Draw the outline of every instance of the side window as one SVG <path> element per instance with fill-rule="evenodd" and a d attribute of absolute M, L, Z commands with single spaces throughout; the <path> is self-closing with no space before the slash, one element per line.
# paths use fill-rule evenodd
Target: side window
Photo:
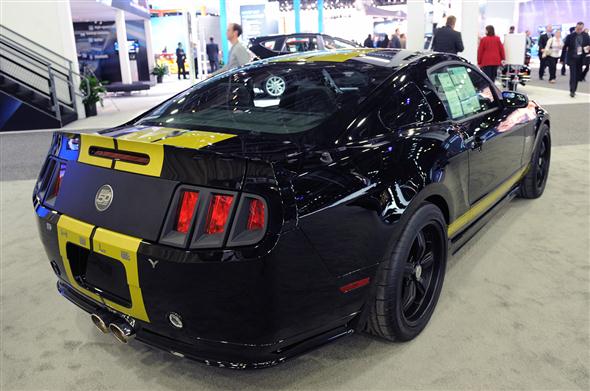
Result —
<path fill-rule="evenodd" d="M 293 37 L 289 37 L 285 39 L 284 47 L 283 51 L 292 53 L 301 52 L 311 51 L 317 49 L 317 43 L 315 37 L 299 37 L 295 36 Z"/>
<path fill-rule="evenodd" d="M 433 119 L 433 115 L 430 106 L 420 90 L 414 83 L 408 83 L 399 90 L 393 93 L 391 97 L 384 103 L 380 111 L 380 117 L 385 126 L 391 128 L 395 128 L 408 125 L 424 123 Z"/>
<path fill-rule="evenodd" d="M 354 46 L 344 41 L 334 38 L 325 36 L 323 37 L 324 45 L 325 49 L 343 49 L 354 48 Z"/>
<path fill-rule="evenodd" d="M 267 49 L 275 51 L 275 48 L 276 42 L 273 38 L 273 40 L 267 40 L 260 43 L 261 45 Z"/>
<path fill-rule="evenodd" d="M 494 87 L 474 70 L 468 67 L 461 65 L 451 65 L 436 70 L 429 75 L 429 79 L 436 89 L 438 96 L 442 101 L 451 119 L 461 119 L 497 107 L 498 104 L 492 90 Z"/>

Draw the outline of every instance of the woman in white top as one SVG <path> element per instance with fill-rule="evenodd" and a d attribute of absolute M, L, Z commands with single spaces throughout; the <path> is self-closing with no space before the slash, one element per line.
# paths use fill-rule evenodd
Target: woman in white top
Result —
<path fill-rule="evenodd" d="M 557 63 L 561 55 L 562 50 L 563 46 L 563 42 L 561 36 L 561 31 L 557 30 L 554 36 L 550 38 L 547 42 L 544 52 L 545 59 L 548 64 L 550 76 L 549 79 L 549 83 L 555 83 L 556 75 Z"/>

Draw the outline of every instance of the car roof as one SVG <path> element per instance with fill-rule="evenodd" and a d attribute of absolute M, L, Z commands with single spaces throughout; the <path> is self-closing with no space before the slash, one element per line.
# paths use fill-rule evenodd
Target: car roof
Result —
<path fill-rule="evenodd" d="M 353 48 L 355 49 L 341 49 L 325 51 L 311 51 L 280 56 L 270 58 L 264 61 L 272 63 L 277 62 L 290 62 L 303 63 L 324 62 L 339 63 L 351 61 L 358 61 L 381 67 L 396 68 L 409 64 L 427 56 L 433 56 L 436 54 L 400 49 Z"/>

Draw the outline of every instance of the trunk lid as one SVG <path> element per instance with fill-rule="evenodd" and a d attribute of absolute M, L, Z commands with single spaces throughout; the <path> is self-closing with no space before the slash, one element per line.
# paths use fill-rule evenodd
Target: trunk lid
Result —
<path fill-rule="evenodd" d="M 231 220 L 242 221 L 247 205 L 243 205 L 247 200 L 262 199 L 275 216 L 281 216 L 278 226 L 269 222 L 266 233 L 279 233 L 282 220 L 282 199 L 272 164 L 266 161 L 246 157 L 235 147 L 230 147 L 234 152 L 218 152 L 212 147 L 229 139 L 234 146 L 238 136 L 233 134 L 150 127 L 133 127 L 116 129 L 100 134 L 83 134 L 56 132 L 48 158 L 39 178 L 34 195 L 37 202 L 50 209 L 87 223 L 138 238 L 183 248 L 221 248 L 234 243 L 241 245 L 253 244 L 255 239 L 259 242 L 261 237 L 241 235 L 240 240 L 234 240 L 235 227 L 231 226 Z M 217 194 L 231 197 L 231 217 L 227 222 L 223 235 L 207 236 L 197 232 L 207 217 L 206 205 L 194 214 L 191 230 L 182 236 L 174 232 L 174 218 L 180 205 L 183 190 L 200 193 L 199 203 L 210 203 Z M 58 192 L 54 189 L 58 181 Z"/>

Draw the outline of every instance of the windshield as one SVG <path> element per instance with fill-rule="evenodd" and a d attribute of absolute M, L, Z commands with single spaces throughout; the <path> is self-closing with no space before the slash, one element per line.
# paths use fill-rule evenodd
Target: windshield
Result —
<path fill-rule="evenodd" d="M 241 131 L 281 134 L 288 134 L 306 131 L 316 127 L 336 115 L 350 115 L 355 113 L 358 106 L 376 86 L 392 73 L 391 69 L 355 61 L 349 61 L 345 63 L 305 63 L 283 62 L 279 60 L 275 63 L 254 65 L 228 74 L 223 74 L 199 84 L 153 110 L 141 119 L 138 124 L 166 126 L 192 129 L 200 127 L 207 127 Z"/>

